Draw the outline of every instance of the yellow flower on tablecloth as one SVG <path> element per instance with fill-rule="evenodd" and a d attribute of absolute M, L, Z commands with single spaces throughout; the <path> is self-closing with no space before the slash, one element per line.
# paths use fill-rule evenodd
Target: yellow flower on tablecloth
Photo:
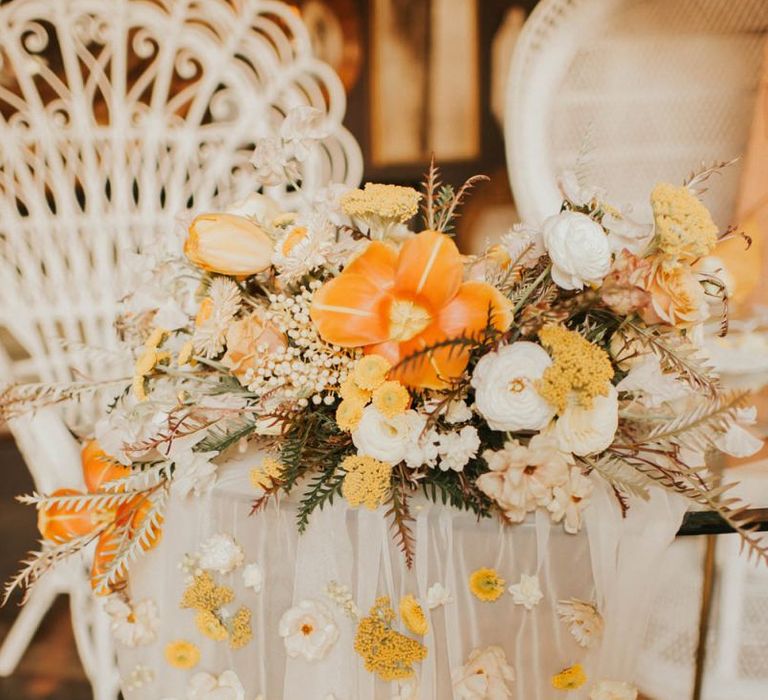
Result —
<path fill-rule="evenodd" d="M 384 501 L 390 492 L 392 465 L 369 456 L 357 455 L 350 455 L 341 462 L 340 466 L 346 473 L 342 486 L 342 494 L 352 508 L 362 505 L 371 510 L 375 510 Z"/>
<path fill-rule="evenodd" d="M 414 677 L 413 664 L 424 660 L 427 654 L 427 648 L 419 642 L 391 629 L 394 613 L 388 597 L 379 597 L 371 609 L 368 616 L 361 619 L 358 626 L 354 646 L 355 650 L 364 660 L 366 670 L 376 674 L 384 681 L 402 680 Z"/>
<path fill-rule="evenodd" d="M 232 602 L 234 598 L 234 591 L 229 587 L 216 585 L 208 571 L 194 577 L 193 581 L 184 591 L 180 605 L 181 608 L 191 608 L 197 610 L 214 611 Z"/>
<path fill-rule="evenodd" d="M 543 328 L 538 335 L 544 347 L 548 349 L 554 360 L 553 364 L 546 368 L 537 388 L 539 394 L 562 413 L 568 405 L 568 399 L 572 392 L 576 392 L 580 404 L 585 408 L 591 408 L 595 397 L 608 395 L 610 382 L 613 377 L 614 372 L 609 355 L 600 347 L 591 343 L 579 333 L 557 325 L 551 325 Z"/>
<path fill-rule="evenodd" d="M 343 400 L 347 400 L 365 405 L 371 400 L 371 391 L 362 388 L 356 383 L 354 375 L 351 372 L 339 386 L 339 393 Z"/>
<path fill-rule="evenodd" d="M 166 645 L 165 650 L 165 658 L 168 664 L 173 667 L 179 669 L 192 669 L 199 663 L 200 657 L 200 649 L 194 644 L 185 640 L 176 640 Z"/>
<path fill-rule="evenodd" d="M 405 412 L 410 404 L 410 395 L 407 389 L 399 382 L 395 380 L 390 380 L 382 383 L 374 392 L 372 398 L 373 405 L 386 417 L 392 418 Z"/>
<path fill-rule="evenodd" d="M 500 576 L 496 570 L 491 568 L 480 568 L 471 574 L 469 580 L 470 591 L 480 600 L 486 602 L 492 602 L 497 600 L 504 592 L 506 582 L 504 578 Z"/>
<path fill-rule="evenodd" d="M 364 406 L 364 403 L 351 399 L 344 399 L 337 408 L 335 416 L 338 427 L 342 430 L 350 432 L 356 428 L 362 418 Z"/>
<path fill-rule="evenodd" d="M 587 677 L 581 664 L 576 664 L 565 669 L 552 677 L 551 682 L 553 688 L 560 690 L 571 690 L 578 689 L 586 683 Z"/>
<path fill-rule="evenodd" d="M 231 649 L 239 649 L 245 646 L 252 638 L 251 616 L 252 616 L 250 609 L 242 605 L 230 622 L 231 628 L 230 643 Z"/>
<path fill-rule="evenodd" d="M 675 186 L 668 183 L 658 183 L 651 194 L 651 202 L 654 218 L 656 239 L 659 250 L 675 262 L 682 261 L 690 263 L 711 253 L 717 243 L 718 229 L 709 211 L 693 192 L 685 186 Z"/>
<path fill-rule="evenodd" d="M 376 389 L 385 382 L 387 374 L 392 366 L 388 360 L 378 355 L 369 355 L 362 358 L 356 362 L 353 372 L 354 383 L 361 389 L 371 391 Z"/>
<path fill-rule="evenodd" d="M 199 610 L 195 618 L 195 623 L 198 629 L 205 637 L 218 641 L 222 641 L 227 639 L 229 635 L 225 626 L 214 612 L 209 610 Z"/>
<path fill-rule="evenodd" d="M 401 617 L 408 630 L 415 634 L 422 636 L 426 634 L 429 627 L 427 619 L 422 607 L 413 595 L 407 594 L 401 598 L 399 608 Z"/>

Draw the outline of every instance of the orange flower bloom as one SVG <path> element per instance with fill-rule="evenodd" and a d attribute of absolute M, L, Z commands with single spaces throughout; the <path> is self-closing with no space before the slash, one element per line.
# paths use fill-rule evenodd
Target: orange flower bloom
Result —
<path fill-rule="evenodd" d="M 512 320 L 510 301 L 496 289 L 485 282 L 463 281 L 463 267 L 460 255 L 453 241 L 443 233 L 427 230 L 404 243 L 399 253 L 387 244 L 376 240 L 336 278 L 328 282 L 315 294 L 310 314 L 321 336 L 328 342 L 344 347 L 364 347 L 365 352 L 383 356 L 394 365 L 414 352 L 449 338 L 477 335 L 491 322 L 498 330 L 507 330 Z M 450 379 L 460 376 L 468 362 L 469 352 L 445 348 L 431 352 L 428 362 L 417 363 L 393 373 L 401 383 L 415 387 L 444 388 Z"/>
<path fill-rule="evenodd" d="M 73 505 L 52 505 L 41 509 L 38 516 L 38 528 L 43 538 L 56 543 L 61 543 L 89 534 L 107 526 L 98 537 L 92 570 L 92 579 L 94 583 L 99 575 L 108 567 L 116 554 L 119 543 L 117 536 L 119 529 L 130 521 L 131 534 L 138 529 L 150 506 L 145 497 L 139 496 L 113 508 L 97 508 L 91 507 L 77 508 Z M 114 461 L 103 452 L 96 440 L 85 443 L 81 454 L 84 480 L 88 493 L 95 494 L 100 492 L 105 483 L 129 475 L 130 469 Z M 53 491 L 52 497 L 82 495 L 78 490 L 64 488 Z M 159 540 L 159 533 L 151 538 L 147 549 L 155 546 Z"/>

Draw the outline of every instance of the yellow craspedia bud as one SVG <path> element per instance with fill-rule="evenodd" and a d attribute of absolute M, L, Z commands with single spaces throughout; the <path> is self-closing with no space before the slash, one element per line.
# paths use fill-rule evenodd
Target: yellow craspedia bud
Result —
<path fill-rule="evenodd" d="M 365 390 L 373 390 L 379 387 L 386 379 L 387 374 L 391 368 L 390 362 L 383 357 L 376 355 L 367 355 L 357 361 L 353 371 L 353 377 L 356 384 L 361 388 Z"/>
<path fill-rule="evenodd" d="M 176 640 L 166 645 L 165 650 L 165 658 L 168 664 L 174 668 L 187 670 L 193 668 L 199 663 L 200 657 L 200 649 L 194 644 L 185 640 Z"/>
<path fill-rule="evenodd" d="M 405 412 L 409 405 L 410 401 L 410 396 L 408 390 L 399 382 L 394 380 L 390 380 L 382 383 L 373 393 L 372 402 L 374 406 L 384 415 L 389 418 L 399 415 Z"/>
<path fill-rule="evenodd" d="M 271 264 L 273 245 L 271 238 L 262 228 L 247 218 L 232 214 L 220 213 L 211 213 L 197 216 L 190 225 L 184 251 L 190 261 L 206 271 L 233 276 L 242 276 L 255 274 L 264 270 Z"/>

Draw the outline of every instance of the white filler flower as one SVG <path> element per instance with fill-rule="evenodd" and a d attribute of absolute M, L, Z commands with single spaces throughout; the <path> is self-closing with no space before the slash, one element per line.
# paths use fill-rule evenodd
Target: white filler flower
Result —
<path fill-rule="evenodd" d="M 339 635 L 338 629 L 328 608 L 320 602 L 313 600 L 303 600 L 297 605 L 291 608 L 284 613 L 280 621 L 278 631 L 283 640 L 288 656 L 295 658 L 300 656 L 309 661 L 319 661 L 324 657 L 336 641 Z"/>
<path fill-rule="evenodd" d="M 612 259 L 612 253 L 610 243 L 602 227 L 585 214 L 569 211 L 565 211 L 545 219 L 543 226 L 543 242 L 552 262 L 551 276 L 555 283 L 563 289 L 570 290 L 582 289 L 586 285 L 595 285 L 600 283 L 610 270 Z"/>

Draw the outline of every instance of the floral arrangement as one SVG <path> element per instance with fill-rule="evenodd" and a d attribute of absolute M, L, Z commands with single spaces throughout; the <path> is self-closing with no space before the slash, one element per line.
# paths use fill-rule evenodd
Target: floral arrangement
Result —
<path fill-rule="evenodd" d="M 255 513 L 283 494 L 298 493 L 298 529 L 306 528 L 314 511 L 342 497 L 352 507 L 381 508 L 409 565 L 413 559 L 410 505 L 414 495 L 514 524 L 540 508 L 571 534 L 579 530 L 597 478 L 609 483 L 622 509 L 659 486 L 716 512 L 739 532 L 751 554 L 768 559 L 742 504 L 731 498 L 704 463 L 713 448 L 741 456 L 761 447 L 747 429 L 752 417 L 746 392 L 723 390 L 700 345 L 708 317 L 720 315 L 720 332 L 727 332 L 727 288 L 702 262 L 732 230 L 720 233 L 699 197 L 702 186 L 721 164 L 692 175 L 683 185 L 657 184 L 650 196 L 654 221 L 644 226 L 571 178 L 563 179 L 563 207 L 539 228 L 518 226 L 479 256 L 462 256 L 451 235 L 460 206 L 477 177 L 454 191 L 431 165 L 422 190 L 375 183 L 353 191 L 334 185 L 287 212 L 265 194 L 255 194 L 227 211 L 199 214 L 183 228 L 183 250 L 135 255 L 135 288 L 125 297 L 118 328 L 133 367 L 132 374 L 113 381 L 8 387 L 0 398 L 3 417 L 112 388 L 113 396 L 82 451 L 86 493 L 67 489 L 20 498 L 37 508 L 45 547 L 31 556 L 6 591 L 31 583 L 61 559 L 96 541 L 92 585 L 102 595 L 122 588 L 130 562 L 157 542 L 170 489 L 192 499 L 210 489 L 228 452 L 254 443 L 267 456 L 252 469 Z M 399 678 L 423 653 L 419 645 L 389 628 L 394 613 L 387 598 L 376 601 L 355 644 L 363 658 L 385 638 L 405 650 L 396 660 L 367 659 L 388 677 Z M 291 180 L 316 130 L 307 114 L 257 151 L 257 170 L 270 173 L 269 184 Z M 248 619 L 224 630 L 215 612 L 230 598 L 208 578 L 198 577 L 183 603 L 197 612 L 199 626 L 237 646 L 250 635 Z M 478 570 L 470 583 L 479 600 L 494 600 L 505 587 L 493 570 Z M 534 605 L 541 595 L 531 580 L 513 587 L 522 605 Z M 423 623 L 407 601 L 400 611 L 412 630 Z M 172 655 L 183 666 L 189 651 L 180 646 Z M 286 619 L 283 634 L 288 637 L 295 621 Z"/>

